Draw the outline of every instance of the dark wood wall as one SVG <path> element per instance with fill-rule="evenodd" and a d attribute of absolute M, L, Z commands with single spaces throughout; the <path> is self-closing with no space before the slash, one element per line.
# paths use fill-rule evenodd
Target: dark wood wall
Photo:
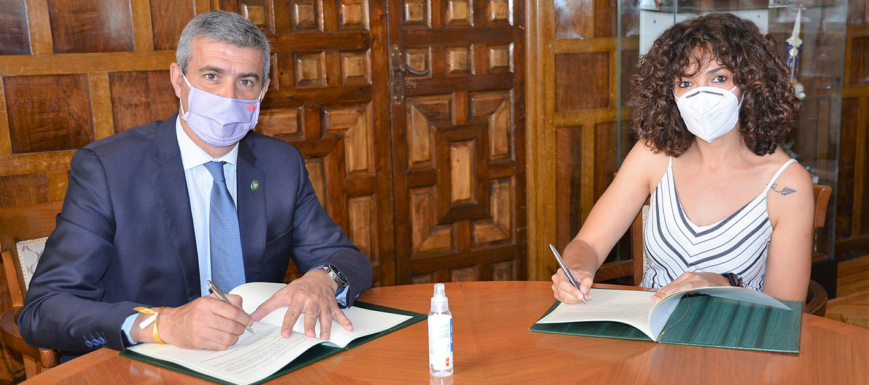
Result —
<path fill-rule="evenodd" d="M 869 254 L 869 194 L 869 165 L 867 131 L 869 124 L 869 3 L 865 0 L 848 0 L 843 102 L 842 107 L 838 170 L 838 189 L 836 199 L 836 258 L 840 261 Z"/>

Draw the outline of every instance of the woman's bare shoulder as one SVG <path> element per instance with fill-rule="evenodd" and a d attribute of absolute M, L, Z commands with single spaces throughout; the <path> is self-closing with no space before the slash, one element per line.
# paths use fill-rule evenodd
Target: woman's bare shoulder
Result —
<path fill-rule="evenodd" d="M 670 157 L 662 151 L 656 151 L 650 147 L 643 141 L 638 141 L 632 148 L 625 160 L 624 164 L 632 163 L 638 166 L 647 166 L 653 169 L 658 168 L 662 165 L 666 169 Z"/>
<path fill-rule="evenodd" d="M 803 212 L 808 213 L 813 211 L 814 207 L 814 195 L 813 186 L 809 172 L 798 162 L 794 162 L 786 166 L 777 178 L 773 182 L 767 195 L 768 199 L 768 208 L 772 218 L 775 219 L 782 215 L 786 216 Z M 791 158 L 785 154 L 784 156 L 775 158 L 776 170 L 784 165 Z"/>
<path fill-rule="evenodd" d="M 619 170 L 617 178 L 621 176 L 623 180 L 626 177 L 634 183 L 642 183 L 649 187 L 650 191 L 655 187 L 666 171 L 669 164 L 670 157 L 663 152 L 656 152 L 642 141 L 640 141 L 633 146 Z"/>
<path fill-rule="evenodd" d="M 774 183 L 780 186 L 786 185 L 790 185 L 803 188 L 811 191 L 812 186 L 811 177 L 805 167 L 797 161 L 786 166 Z M 770 155 L 769 163 L 769 167 L 777 172 L 782 167 L 792 159 L 783 151 L 779 149 L 774 154 Z"/>

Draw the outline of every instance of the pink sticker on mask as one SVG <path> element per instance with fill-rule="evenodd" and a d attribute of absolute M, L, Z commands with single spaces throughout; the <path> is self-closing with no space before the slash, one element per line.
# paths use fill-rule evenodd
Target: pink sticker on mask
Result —
<path fill-rule="evenodd" d="M 252 104 L 247 107 L 247 110 L 251 112 L 255 110 L 256 108 L 256 106 Z"/>

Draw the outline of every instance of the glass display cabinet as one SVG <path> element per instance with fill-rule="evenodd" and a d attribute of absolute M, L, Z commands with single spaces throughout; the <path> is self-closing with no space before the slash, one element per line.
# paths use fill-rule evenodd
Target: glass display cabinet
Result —
<path fill-rule="evenodd" d="M 628 138 L 619 141 L 619 153 L 626 154 L 624 146 L 632 146 L 635 138 L 630 132 L 630 111 L 625 102 L 630 91 L 629 78 L 634 73 L 639 59 L 662 32 L 677 22 L 700 15 L 718 12 L 731 13 L 755 22 L 761 30 L 775 37 L 779 53 L 793 69 L 792 77 L 803 104 L 798 127 L 779 145 L 809 171 L 815 185 L 827 185 L 834 189 L 826 213 L 825 227 L 816 229 L 813 255 L 812 278 L 823 286 L 831 297 L 835 296 L 836 274 L 834 247 L 837 170 L 843 79 L 847 0 L 814 0 L 792 1 L 768 0 L 619 0 L 618 19 L 618 36 L 619 68 L 618 85 L 619 115 L 626 119 L 619 122 L 620 138 Z"/>

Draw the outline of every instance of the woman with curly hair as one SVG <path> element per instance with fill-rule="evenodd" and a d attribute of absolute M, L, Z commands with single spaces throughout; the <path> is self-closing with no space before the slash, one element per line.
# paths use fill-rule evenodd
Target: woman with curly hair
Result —
<path fill-rule="evenodd" d="M 581 287 L 574 289 L 560 268 L 552 278 L 555 298 L 569 304 L 591 299 L 590 290 L 594 275 L 615 243 L 621 238 L 651 193 L 650 208 L 644 231 L 644 246 L 649 262 L 641 286 L 659 289 L 652 299 L 656 301 L 679 290 L 713 286 L 742 285 L 784 300 L 805 300 L 811 268 L 813 189 L 808 172 L 777 147 L 782 136 L 794 127 L 801 105 L 788 81 L 788 69 L 777 55 L 774 39 L 763 35 L 753 23 L 729 14 L 712 14 L 683 21 L 665 31 L 638 63 L 636 74 L 631 78 L 632 92 L 629 103 L 633 109 L 632 126 L 640 138 L 625 160 L 616 177 L 590 213 L 581 230 L 564 251 L 564 260 Z"/>

